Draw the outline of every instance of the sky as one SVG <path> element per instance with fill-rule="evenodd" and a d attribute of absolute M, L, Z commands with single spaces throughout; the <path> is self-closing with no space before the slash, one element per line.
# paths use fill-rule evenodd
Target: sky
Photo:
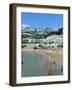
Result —
<path fill-rule="evenodd" d="M 45 14 L 35 13 L 31 13 L 21 12 L 21 25 L 25 26 L 23 25 L 28 26 L 35 28 L 46 28 L 44 27 L 52 28 L 56 28 L 57 29 L 63 27 L 63 15 L 61 14 Z"/>

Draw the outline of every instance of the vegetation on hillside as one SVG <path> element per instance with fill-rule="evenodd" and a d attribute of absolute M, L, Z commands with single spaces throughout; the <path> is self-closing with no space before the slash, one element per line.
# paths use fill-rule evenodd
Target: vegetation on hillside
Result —
<path fill-rule="evenodd" d="M 27 31 L 24 33 L 30 33 L 28 34 L 22 34 L 22 38 L 31 38 L 40 39 L 44 39 L 49 36 L 52 35 L 59 35 L 63 34 L 63 28 L 59 28 L 61 29 L 58 29 L 58 31 L 49 31 L 51 32 L 44 31 L 47 32 L 42 34 L 38 33 L 37 29 L 34 30 L 36 31 Z"/>

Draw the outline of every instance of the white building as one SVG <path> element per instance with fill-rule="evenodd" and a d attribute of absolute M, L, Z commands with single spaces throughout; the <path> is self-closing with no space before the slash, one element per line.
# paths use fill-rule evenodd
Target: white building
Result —
<path fill-rule="evenodd" d="M 28 44 L 24 44 L 27 46 L 25 47 L 31 48 L 35 46 L 39 47 L 39 45 L 42 45 L 47 48 L 58 48 L 59 46 L 62 47 L 63 45 L 63 35 L 53 35 L 49 36 L 47 38 L 43 39 L 38 39 L 28 38 L 24 38 L 26 39 L 30 42 Z"/>

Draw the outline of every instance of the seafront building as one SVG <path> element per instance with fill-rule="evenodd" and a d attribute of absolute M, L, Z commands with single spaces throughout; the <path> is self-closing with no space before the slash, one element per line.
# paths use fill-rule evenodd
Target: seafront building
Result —
<path fill-rule="evenodd" d="M 28 40 L 28 43 L 22 43 L 22 45 L 26 45 L 26 48 L 33 48 L 34 46 L 39 48 L 39 45 L 41 45 L 47 48 L 57 48 L 61 47 L 59 48 L 63 47 L 63 35 L 52 35 L 50 36 L 46 37 L 48 38 L 43 39 L 39 39 L 27 38 L 22 39 L 24 40 Z"/>

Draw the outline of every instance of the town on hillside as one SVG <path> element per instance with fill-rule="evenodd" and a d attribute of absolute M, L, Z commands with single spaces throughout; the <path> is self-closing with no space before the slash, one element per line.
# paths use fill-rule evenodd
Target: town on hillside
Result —
<path fill-rule="evenodd" d="M 47 28 L 39 28 L 25 27 L 26 28 L 22 28 L 21 33 L 21 41 L 22 45 L 21 43 L 22 46 L 20 47 L 24 48 L 28 48 L 31 49 L 29 48 L 33 49 L 31 48 L 36 49 L 41 49 L 56 48 L 63 48 L 63 28 L 62 27 L 56 30 L 51 28 L 45 27 Z"/>

